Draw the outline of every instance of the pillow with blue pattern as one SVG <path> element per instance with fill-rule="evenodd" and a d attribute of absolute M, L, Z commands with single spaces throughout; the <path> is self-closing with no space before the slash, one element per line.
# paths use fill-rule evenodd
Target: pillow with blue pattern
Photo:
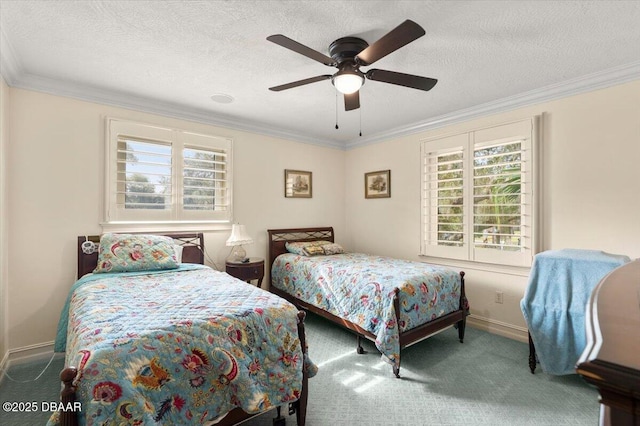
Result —
<path fill-rule="evenodd" d="M 173 239 L 165 236 L 136 234 L 120 234 L 108 233 L 101 236 L 98 252 L 98 264 L 93 273 L 150 271 L 178 268 L 179 264 L 174 247 Z"/>

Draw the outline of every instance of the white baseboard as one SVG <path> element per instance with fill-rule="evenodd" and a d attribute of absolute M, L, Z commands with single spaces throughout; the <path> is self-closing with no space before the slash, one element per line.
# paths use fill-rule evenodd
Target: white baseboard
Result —
<path fill-rule="evenodd" d="M 3 377 L 4 379 L 4 373 L 8 367 L 9 351 L 6 351 L 1 361 L 0 362 L 0 382 L 1 384 Z"/>
<path fill-rule="evenodd" d="M 54 354 L 53 350 L 54 342 L 51 341 L 8 350 L 0 362 L 0 383 L 4 379 L 6 371 L 12 366 L 18 365 L 31 362 L 50 359 Z M 55 355 L 58 357 L 64 357 L 63 353 Z"/>
<path fill-rule="evenodd" d="M 475 328 L 508 338 L 526 343 L 528 343 L 528 328 L 519 326 L 471 314 L 467 319 L 467 325 L 471 327 Z"/>
<path fill-rule="evenodd" d="M 53 352 L 54 342 L 51 341 L 8 350 L 9 356 L 8 361 L 9 365 L 17 365 L 28 362 L 36 361 L 42 359 L 46 359 L 52 356 Z"/>

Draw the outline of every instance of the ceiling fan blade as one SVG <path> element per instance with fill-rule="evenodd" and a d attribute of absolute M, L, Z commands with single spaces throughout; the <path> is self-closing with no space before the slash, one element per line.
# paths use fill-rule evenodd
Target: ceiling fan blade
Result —
<path fill-rule="evenodd" d="M 401 24 L 374 43 L 359 53 L 355 58 L 357 63 L 364 66 L 370 65 L 398 49 L 424 35 L 425 31 L 420 25 L 410 20 L 406 20 Z"/>
<path fill-rule="evenodd" d="M 377 69 L 370 69 L 365 75 L 368 79 L 402 86 L 427 91 L 433 88 L 436 84 L 438 80 L 436 79 L 390 71 Z"/>
<path fill-rule="evenodd" d="M 356 109 L 360 108 L 359 91 L 357 91 L 351 94 L 346 94 L 344 95 L 345 105 L 345 111 L 355 110 Z"/>
<path fill-rule="evenodd" d="M 269 90 L 274 91 L 280 91 L 289 89 L 308 84 L 325 80 L 329 79 L 333 76 L 329 75 L 323 75 L 317 76 L 281 85 L 269 88 Z"/>
<path fill-rule="evenodd" d="M 300 54 L 324 64 L 328 66 L 335 66 L 336 62 L 332 58 L 291 39 L 281 34 L 267 36 L 267 40 Z"/>

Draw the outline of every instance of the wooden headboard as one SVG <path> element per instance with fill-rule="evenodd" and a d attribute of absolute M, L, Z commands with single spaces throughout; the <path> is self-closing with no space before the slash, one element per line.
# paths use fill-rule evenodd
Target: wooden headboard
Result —
<path fill-rule="evenodd" d="M 314 241 L 323 240 L 334 242 L 334 232 L 332 227 L 315 227 L 313 228 L 301 228 L 279 229 L 271 229 L 267 231 L 269 235 L 269 265 L 272 265 L 276 257 L 287 252 L 285 245 L 288 242 Z"/>
<path fill-rule="evenodd" d="M 161 235 L 173 238 L 175 244 L 183 246 L 182 263 L 191 263 L 204 264 L 204 240 L 203 233 L 155 233 L 152 235 Z M 97 265 L 98 255 L 97 251 L 91 254 L 85 254 L 82 249 L 82 244 L 88 240 L 93 242 L 98 245 L 100 240 L 100 235 L 93 235 L 91 236 L 78 236 L 77 244 L 78 262 L 78 266 L 77 273 L 78 279 L 88 273 L 93 272 Z"/>

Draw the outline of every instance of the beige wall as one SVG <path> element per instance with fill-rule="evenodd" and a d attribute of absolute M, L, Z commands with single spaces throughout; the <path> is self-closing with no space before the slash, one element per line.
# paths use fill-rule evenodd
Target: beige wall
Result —
<path fill-rule="evenodd" d="M 3 361 L 8 348 L 7 343 L 7 291 L 8 273 L 7 268 L 8 264 L 7 253 L 7 235 L 6 231 L 7 227 L 6 190 L 6 145 L 9 133 L 8 114 L 9 90 L 2 76 L 0 76 L 0 368 L 2 368 Z"/>
<path fill-rule="evenodd" d="M 338 150 L 64 98 L 0 85 L 2 168 L 0 196 L 3 183 L 7 184 L 0 222 L 11 251 L 4 252 L 1 284 L 5 285 L 10 303 L 5 313 L 6 346 L 0 346 L 0 358 L 9 350 L 19 356 L 29 349 L 50 349 L 62 304 L 75 277 L 75 236 L 101 233 L 103 189 L 104 116 L 114 116 L 229 137 L 234 139 L 234 220 L 245 224 L 256 243 L 246 247 L 249 255 L 266 257 L 266 228 L 334 225 L 338 241 L 349 249 L 417 260 L 420 240 L 420 139 L 461 131 L 544 113 L 543 189 L 542 204 L 544 250 L 568 247 L 597 249 L 640 257 L 640 224 L 636 213 L 640 208 L 640 81 L 618 86 L 347 151 Z M 526 331 L 519 306 L 526 285 L 528 270 L 519 268 L 495 268 L 460 261 L 452 265 L 467 272 L 467 288 L 475 325 L 515 338 L 524 338 Z M 283 173 L 288 168 L 313 171 L 313 199 L 285 199 L 283 195 Z M 364 172 L 385 169 L 392 170 L 392 198 L 364 200 Z M 230 249 L 223 244 L 230 232 L 207 232 L 206 241 L 210 258 L 221 268 Z M 495 290 L 504 291 L 504 304 L 494 304 Z"/>
<path fill-rule="evenodd" d="M 256 243 L 245 247 L 249 255 L 267 257 L 266 229 L 273 227 L 334 225 L 340 235 L 344 234 L 344 192 L 343 187 L 344 151 L 158 116 L 19 89 L 11 89 L 11 106 L 9 116 L 11 135 L 7 153 L 7 176 L 11 183 L 8 193 L 8 239 L 11 249 L 7 257 L 11 266 L 8 277 L 8 349 L 17 352 L 51 342 L 54 338 L 60 310 L 75 277 L 76 261 L 76 235 L 100 234 L 103 206 L 104 116 L 111 116 L 175 127 L 192 131 L 230 137 L 234 140 L 234 220 L 244 224 Z M 284 199 L 284 172 L 286 168 L 313 171 L 313 199 Z M 207 254 L 222 269 L 230 249 L 224 245 L 230 231 L 206 233 Z"/>
<path fill-rule="evenodd" d="M 581 248 L 601 250 L 640 258 L 640 165 L 640 80 L 630 83 L 546 103 L 355 149 L 346 152 L 345 192 L 346 224 L 349 246 L 356 251 L 364 251 L 410 259 L 443 262 L 439 259 L 419 258 L 420 242 L 420 141 L 430 137 L 475 129 L 544 113 L 542 190 L 543 249 Z M 473 322 L 478 326 L 522 340 L 526 335 L 526 327 L 519 306 L 526 287 L 528 270 L 519 268 L 497 268 L 465 262 L 448 262 L 467 273 L 466 281 Z M 364 199 L 363 176 L 364 172 L 391 169 L 391 199 Z M 504 291 L 504 304 L 495 304 L 495 291 Z"/>

